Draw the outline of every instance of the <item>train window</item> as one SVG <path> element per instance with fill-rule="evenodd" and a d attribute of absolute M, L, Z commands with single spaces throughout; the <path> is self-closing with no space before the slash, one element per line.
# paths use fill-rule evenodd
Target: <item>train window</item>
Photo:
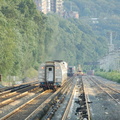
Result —
<path fill-rule="evenodd" d="M 49 71 L 52 71 L 52 68 L 49 68 Z"/>

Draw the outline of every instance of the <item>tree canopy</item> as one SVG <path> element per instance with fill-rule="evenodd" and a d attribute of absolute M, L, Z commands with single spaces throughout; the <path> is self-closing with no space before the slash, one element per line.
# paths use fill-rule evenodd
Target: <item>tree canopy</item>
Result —
<path fill-rule="evenodd" d="M 78 10 L 80 14 L 80 19 L 72 19 L 74 18 L 65 19 L 57 15 L 52 13 L 45 15 L 37 10 L 33 0 L 5 0 L 0 2 L 0 74 L 7 75 L 21 75 L 25 74 L 25 71 L 28 71 L 33 68 L 37 70 L 40 64 L 45 61 L 50 60 L 58 59 L 62 59 L 69 63 L 69 65 L 77 65 L 79 64 L 84 65 L 85 62 L 91 62 L 95 61 L 96 62 L 99 58 L 105 54 L 107 50 L 106 46 L 108 41 L 107 40 L 105 33 L 106 32 L 111 30 L 118 31 L 120 30 L 118 25 L 120 24 L 119 20 L 119 16 L 117 15 L 119 11 L 115 6 L 117 6 L 117 1 L 110 2 L 116 4 L 109 4 L 113 7 L 112 12 L 117 11 L 116 14 L 110 17 L 103 13 L 102 7 L 107 6 L 108 0 L 102 0 L 102 3 L 98 0 L 97 1 L 93 0 L 65 0 L 65 6 L 66 10 L 70 10 L 70 2 L 72 2 L 73 10 Z M 91 17 L 99 17 L 95 15 L 102 16 L 109 18 L 109 22 L 107 21 L 108 19 L 99 19 L 99 24 L 93 24 L 89 21 Z M 118 40 L 119 36 L 117 36 L 116 43 Z"/>

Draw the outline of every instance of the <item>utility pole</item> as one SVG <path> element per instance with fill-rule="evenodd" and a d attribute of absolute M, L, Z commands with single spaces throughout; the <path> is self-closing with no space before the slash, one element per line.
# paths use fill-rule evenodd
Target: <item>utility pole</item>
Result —
<path fill-rule="evenodd" d="M 70 4 L 70 11 L 72 12 L 73 11 L 72 2 Z"/>
<path fill-rule="evenodd" d="M 109 46 L 108 44 L 109 49 L 109 53 L 113 51 L 114 49 L 114 44 L 112 43 L 113 41 L 113 32 L 109 32 L 107 33 L 109 37 Z"/>

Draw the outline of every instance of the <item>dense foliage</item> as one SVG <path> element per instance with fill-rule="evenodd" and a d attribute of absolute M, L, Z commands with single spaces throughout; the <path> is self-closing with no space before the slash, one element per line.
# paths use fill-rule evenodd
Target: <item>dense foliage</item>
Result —
<path fill-rule="evenodd" d="M 93 15 L 91 5 L 98 3 L 92 1 L 94 0 L 89 0 L 89 2 L 80 0 L 71 0 L 73 3 L 73 8 L 77 8 L 74 10 L 78 10 L 83 18 L 81 19 L 66 19 L 62 18 L 55 14 L 45 15 L 37 11 L 33 0 L 5 0 L 0 2 L 0 74 L 8 76 L 8 75 L 15 76 L 28 76 L 33 70 L 35 74 L 37 74 L 34 69 L 38 70 L 39 64 L 47 60 L 62 59 L 66 61 L 71 65 L 76 65 L 80 64 L 84 65 L 85 62 L 96 62 L 98 58 L 100 58 L 107 50 L 106 46 L 107 40 L 103 32 L 109 30 L 113 24 L 106 25 L 106 21 L 101 21 L 101 23 L 97 25 L 92 25 L 87 22 L 88 19 L 83 19 L 88 15 Z M 89 10 L 85 10 L 81 8 L 83 8 L 85 4 L 92 3 L 93 4 L 89 4 Z M 69 9 L 69 0 L 66 0 L 65 5 L 66 9 Z M 119 27 L 115 24 L 115 25 L 116 30 L 119 30 Z M 103 27 L 107 27 L 100 33 Z M 85 70 L 89 66 L 84 66 Z M 120 24 L 118 20 L 116 24 Z M 112 23 L 113 23 L 113 19 L 111 17 Z M 114 24 L 116 21 L 116 19 L 114 19 Z M 91 66 L 91 70 L 94 66 Z M 30 75 L 33 76 L 35 75 Z"/>
<path fill-rule="evenodd" d="M 107 79 L 115 81 L 120 83 L 120 73 L 116 72 L 96 72 L 96 75 L 98 75 Z"/>
<path fill-rule="evenodd" d="M 119 0 L 87 0 L 65 0 L 64 2 L 66 11 L 72 11 L 70 10 L 77 11 L 78 11 L 80 16 L 80 19 L 86 23 L 90 25 L 91 25 L 92 29 L 95 33 L 95 34 L 104 36 L 105 37 L 108 39 L 109 39 L 109 37 L 107 33 L 111 31 L 114 33 L 113 36 L 113 43 L 117 45 L 118 48 L 120 45 L 120 34 L 119 36 L 120 30 L 120 10 L 119 8 L 120 4 Z M 93 18 L 97 18 L 98 23 L 93 23 L 92 17 Z"/>
<path fill-rule="evenodd" d="M 93 16 L 95 17 L 104 16 L 104 17 L 108 15 L 112 15 L 114 14 L 119 15 L 120 11 L 119 8 L 119 4 L 120 6 L 119 0 L 109 0 L 111 1 L 107 0 L 83 0 L 85 1 L 81 0 L 64 0 L 66 7 L 67 10 L 73 9 L 71 10 L 77 11 L 79 12 L 81 16 L 90 16 L 94 17 Z"/>
<path fill-rule="evenodd" d="M 49 49 L 47 46 L 49 58 L 54 59 L 62 59 L 68 62 L 70 66 L 71 65 L 76 65 L 80 64 L 82 65 L 86 62 L 96 62 L 99 57 L 103 55 L 103 54 L 106 50 L 105 45 L 106 44 L 106 40 L 104 37 L 96 36 L 89 25 L 85 24 L 82 23 L 81 20 L 73 19 L 64 19 L 55 15 L 48 15 L 48 21 L 47 23 L 50 28 L 52 28 L 53 33 L 50 39 L 49 40 L 50 44 L 49 45 Z M 101 44 L 104 42 L 105 44 Z"/>
<path fill-rule="evenodd" d="M 37 12 L 36 7 L 33 2 L 33 0 L 6 0 L 4 1 L 0 1 L 0 74 L 7 75 L 20 75 L 24 74 L 25 71 L 31 67 L 32 67 L 36 68 L 37 64 L 41 62 L 44 58 L 45 51 L 44 48 L 45 44 L 44 40 L 46 32 L 46 30 L 49 34 L 49 30 L 46 29 L 46 24 L 45 26 L 46 18 L 42 13 Z"/>

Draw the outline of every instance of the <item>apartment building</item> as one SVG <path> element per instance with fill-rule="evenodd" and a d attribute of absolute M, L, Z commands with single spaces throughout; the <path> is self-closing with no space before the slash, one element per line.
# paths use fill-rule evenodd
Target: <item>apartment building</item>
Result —
<path fill-rule="evenodd" d="M 45 14 L 47 14 L 47 0 L 41 0 L 41 11 Z"/>
<path fill-rule="evenodd" d="M 57 13 L 56 12 L 56 0 L 50 0 L 51 12 Z"/>
<path fill-rule="evenodd" d="M 45 14 L 46 14 L 51 11 L 50 2 L 50 0 L 35 0 L 35 3 L 37 7 L 37 9 Z"/>
<path fill-rule="evenodd" d="M 56 0 L 56 13 L 57 13 L 61 14 L 63 11 L 63 0 Z"/>
<path fill-rule="evenodd" d="M 51 11 L 51 2 L 50 4 L 51 0 L 47 0 L 47 13 Z"/>
<path fill-rule="evenodd" d="M 61 14 L 63 11 L 63 0 L 35 0 L 35 4 L 37 5 L 37 9 L 45 14 L 49 13 L 47 12 L 52 12 Z"/>

